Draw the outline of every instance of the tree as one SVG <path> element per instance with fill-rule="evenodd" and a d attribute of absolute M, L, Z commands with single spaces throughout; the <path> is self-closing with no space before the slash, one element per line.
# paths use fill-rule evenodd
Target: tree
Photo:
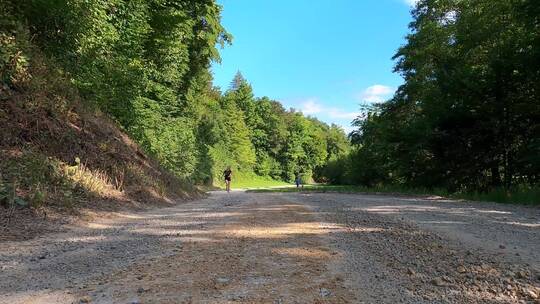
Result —
<path fill-rule="evenodd" d="M 290 111 L 285 111 L 280 103 L 265 97 L 255 98 L 252 87 L 239 71 L 224 94 L 212 85 L 211 62 L 220 62 L 218 47 L 231 42 L 231 36 L 221 25 L 221 7 L 213 0 L 178 1 L 160 0 L 123 0 L 23 1 L 7 0 L 0 4 L 1 21 L 0 47 L 0 61 L 10 68 L 0 70 L 2 83 L 12 85 L 25 69 L 25 57 L 21 56 L 11 65 L 14 55 L 25 46 L 17 41 L 36 44 L 51 61 L 58 63 L 57 69 L 69 76 L 84 100 L 112 117 L 146 150 L 177 176 L 203 183 L 212 183 L 226 165 L 232 165 L 244 173 L 290 179 L 298 169 L 311 176 L 311 171 L 320 166 L 332 155 L 339 153 L 345 140 L 343 134 L 321 122 Z M 13 40 L 13 32 L 25 39 Z"/>
<path fill-rule="evenodd" d="M 404 76 L 405 82 L 391 100 L 375 108 L 364 117 L 355 121 L 359 130 L 352 136 L 357 147 L 351 156 L 360 172 L 356 181 L 365 184 L 394 183 L 417 187 L 444 187 L 453 191 L 489 190 L 494 187 L 510 188 L 516 183 L 533 185 L 537 183 L 540 170 L 538 163 L 538 123 L 540 119 L 540 105 L 538 101 L 538 51 L 538 17 L 531 14 L 534 9 L 529 1 L 482 0 L 473 2 L 450 0 L 444 1 L 422 0 L 413 11 L 413 20 L 406 44 L 397 51 L 395 71 Z"/>
<path fill-rule="evenodd" d="M 247 80 L 244 77 L 240 71 L 239 72 L 238 70 L 233 79 L 230 83 L 229 87 L 229 91 L 234 91 L 238 90 L 241 86 L 248 84 Z"/>
<path fill-rule="evenodd" d="M 244 114 L 238 106 L 232 96 L 226 94 L 222 99 L 221 104 L 221 108 L 223 112 L 223 119 L 224 129 L 222 134 L 224 143 L 228 146 L 228 150 L 232 153 L 236 162 L 241 170 L 251 171 L 256 160 L 255 153 L 251 140 L 249 130 L 244 119 Z"/>

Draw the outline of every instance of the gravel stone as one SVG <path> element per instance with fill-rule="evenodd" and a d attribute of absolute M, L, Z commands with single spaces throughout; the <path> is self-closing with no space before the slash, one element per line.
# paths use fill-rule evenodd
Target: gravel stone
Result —
<path fill-rule="evenodd" d="M 291 265 L 299 269 L 294 275 L 304 278 L 304 284 L 276 288 L 269 303 L 301 303 L 309 300 L 295 298 L 295 293 L 313 282 L 310 296 L 327 298 L 330 303 L 539 303 L 540 267 L 540 208 L 436 199 L 422 197 L 323 193 L 216 193 L 206 199 L 169 208 L 138 212 L 125 212 L 79 225 L 72 225 L 60 232 L 25 241 L 7 241 L 0 244 L 0 303 L 146 303 L 145 297 L 159 297 L 161 289 L 137 287 L 155 282 L 190 283 L 190 275 L 200 274 L 215 285 L 201 291 L 207 298 L 195 299 L 186 294 L 184 298 L 176 297 L 177 302 L 214 302 L 233 298 L 245 303 L 256 302 L 244 288 L 250 287 L 264 296 L 261 287 L 289 280 L 287 276 L 276 277 L 261 270 L 260 254 L 276 254 L 280 263 L 270 266 Z M 204 273 L 197 267 L 190 273 L 171 270 L 183 264 L 203 265 L 214 262 L 231 272 L 216 272 L 210 268 Z M 299 220 L 281 225 L 268 223 L 261 227 L 260 218 L 249 219 L 264 214 L 280 220 L 285 212 L 293 213 Z M 288 234 L 300 224 L 311 228 L 306 233 Z M 320 280 L 331 278 L 334 285 L 318 284 L 313 278 L 318 271 Z M 124 285 L 118 285 L 117 277 L 125 272 L 129 279 Z M 213 242 L 222 244 L 207 252 L 202 249 Z M 238 230 L 237 224 L 246 220 L 251 226 Z M 221 231 L 211 236 L 209 231 L 219 223 Z M 305 262 L 315 255 L 325 258 L 310 262 L 309 266 Z M 162 270 L 156 272 L 148 271 L 150 264 Z M 126 294 L 122 301 L 115 301 L 117 294 Z M 240 248 L 227 248 L 228 243 L 235 243 Z M 285 211 L 296 205 L 299 211 Z M 298 246 L 298 239 L 307 242 Z M 192 292 L 178 289 L 173 292 Z"/>

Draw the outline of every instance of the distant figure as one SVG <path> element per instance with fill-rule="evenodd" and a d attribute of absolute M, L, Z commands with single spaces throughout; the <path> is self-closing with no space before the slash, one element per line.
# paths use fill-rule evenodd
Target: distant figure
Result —
<path fill-rule="evenodd" d="M 299 188 L 301 184 L 301 179 L 300 174 L 297 174 L 295 179 L 296 187 Z"/>
<path fill-rule="evenodd" d="M 229 165 L 226 170 L 224 172 L 224 177 L 226 186 L 226 190 L 229 194 L 230 190 L 230 186 L 232 174 L 232 171 Z"/>

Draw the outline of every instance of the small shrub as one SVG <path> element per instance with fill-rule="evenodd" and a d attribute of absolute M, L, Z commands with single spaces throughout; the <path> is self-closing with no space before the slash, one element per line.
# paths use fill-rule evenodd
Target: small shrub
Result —
<path fill-rule="evenodd" d="M 31 189 L 29 194 L 28 197 L 30 204 L 31 207 L 35 208 L 39 208 L 45 205 L 48 195 L 47 189 L 40 184 L 37 184 L 36 186 Z"/>

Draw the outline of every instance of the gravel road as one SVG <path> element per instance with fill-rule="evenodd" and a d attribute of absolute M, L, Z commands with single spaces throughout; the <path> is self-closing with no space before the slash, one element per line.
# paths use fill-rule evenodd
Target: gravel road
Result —
<path fill-rule="evenodd" d="M 49 234 L 27 241 L 0 242 L 0 303 L 338 303 L 540 303 L 540 209 L 496 204 L 457 202 L 430 198 L 320 193 L 277 193 L 213 192 L 208 198 L 173 207 L 144 212 L 119 214 L 82 225 L 70 227 L 63 233 Z"/>

